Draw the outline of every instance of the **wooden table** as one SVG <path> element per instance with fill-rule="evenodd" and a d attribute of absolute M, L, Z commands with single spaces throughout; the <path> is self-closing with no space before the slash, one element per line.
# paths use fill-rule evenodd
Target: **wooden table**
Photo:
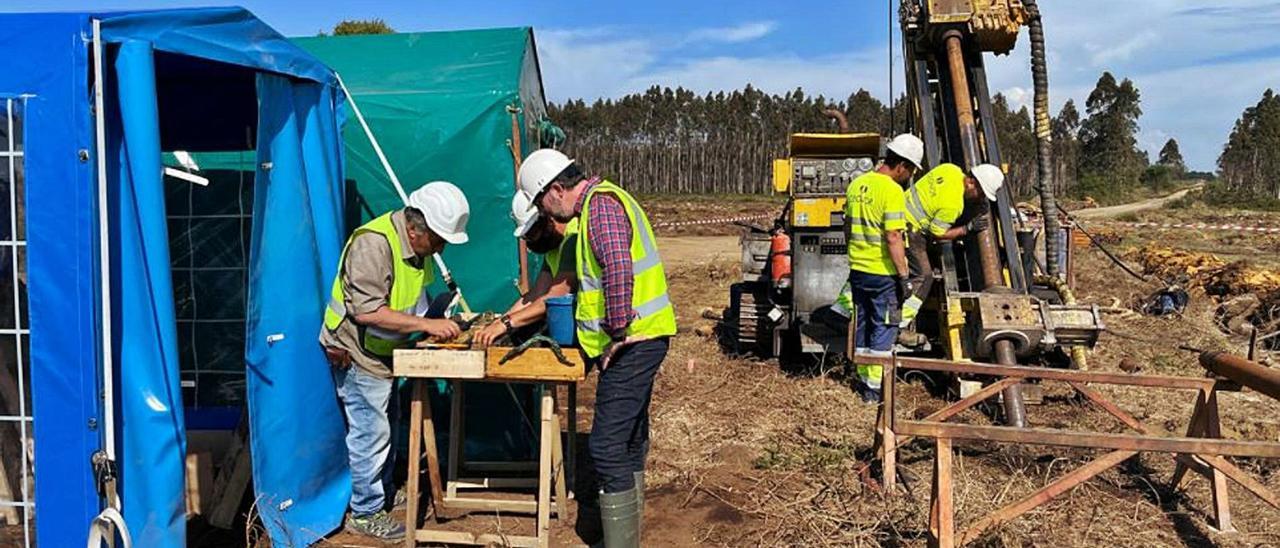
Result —
<path fill-rule="evenodd" d="M 412 385 L 406 519 L 409 531 L 404 545 L 411 547 L 421 542 L 468 545 L 502 544 L 512 546 L 544 547 L 549 545 L 549 523 L 552 512 L 559 519 L 563 518 L 568 498 L 565 467 L 565 452 L 562 446 L 560 417 L 556 405 L 556 386 L 569 386 L 569 462 L 572 467 L 576 433 L 576 382 L 585 378 L 585 365 L 576 351 L 565 351 L 565 356 L 573 365 L 561 364 L 549 349 L 533 348 L 504 363 L 499 363 L 510 348 L 495 347 L 487 350 L 417 349 L 396 350 L 393 360 L 393 374 L 408 379 Z M 462 467 L 463 412 L 462 381 L 513 383 L 537 383 L 539 390 L 539 452 L 536 478 L 486 478 L 478 480 L 457 477 Z M 536 536 L 517 536 L 461 532 L 419 527 L 417 517 L 419 510 L 421 463 L 424 452 L 429 482 L 431 513 L 436 523 L 448 511 L 529 513 L 536 515 Z M 454 389 L 451 407 L 448 481 L 442 480 L 427 380 L 446 378 Z M 457 496 L 458 488 L 537 487 L 534 500 L 502 500 Z"/>

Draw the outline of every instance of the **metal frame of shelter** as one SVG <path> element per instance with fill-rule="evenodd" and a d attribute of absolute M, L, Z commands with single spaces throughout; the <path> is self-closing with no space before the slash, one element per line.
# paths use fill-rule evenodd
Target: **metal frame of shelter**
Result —
<path fill-rule="evenodd" d="M 1173 453 L 1177 465 L 1170 484 L 1177 489 L 1191 470 L 1209 479 L 1212 496 L 1214 525 L 1220 532 L 1233 532 L 1227 486 L 1228 478 L 1275 508 L 1280 509 L 1280 498 L 1248 473 L 1231 463 L 1226 456 L 1280 458 L 1280 443 L 1230 440 L 1221 438 L 1218 392 L 1242 390 L 1238 384 L 1224 379 L 1141 375 L 982 364 L 930 359 L 894 357 L 858 357 L 859 361 L 884 365 L 883 403 L 877 422 L 877 450 L 882 463 L 883 487 L 891 493 L 897 481 L 897 451 L 914 437 L 932 438 L 936 449 L 930 510 L 930 545 L 949 547 L 973 542 L 991 528 L 1022 515 L 1141 452 Z M 1102 449 L 1110 451 L 1069 472 L 1018 501 L 990 513 L 957 534 L 954 516 L 952 462 L 955 440 L 977 440 L 1004 443 Z M 1066 382 L 1079 394 L 1137 433 L 1121 434 L 1050 429 L 958 424 L 945 422 L 1013 385 L 1033 379 Z M 995 377 L 996 381 L 967 397 L 920 420 L 900 420 L 896 418 L 896 370 L 905 369 Z M 1196 391 L 1195 406 L 1185 438 L 1154 435 L 1153 430 L 1088 385 L 1094 384 Z"/>

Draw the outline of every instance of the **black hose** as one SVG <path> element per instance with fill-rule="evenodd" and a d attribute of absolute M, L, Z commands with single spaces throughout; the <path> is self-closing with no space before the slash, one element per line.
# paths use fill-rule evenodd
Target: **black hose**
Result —
<path fill-rule="evenodd" d="M 1047 69 L 1045 39 L 1041 16 L 1036 0 L 1024 0 L 1024 4 L 1029 16 L 1029 30 L 1034 93 L 1034 109 L 1041 208 L 1046 213 L 1045 220 L 1046 269 L 1049 276 L 1060 277 L 1059 251 L 1062 244 L 1060 240 L 1061 232 L 1058 216 L 1052 213 L 1058 211 L 1054 193 L 1052 147 L 1052 134 L 1050 116 L 1048 73 Z"/>

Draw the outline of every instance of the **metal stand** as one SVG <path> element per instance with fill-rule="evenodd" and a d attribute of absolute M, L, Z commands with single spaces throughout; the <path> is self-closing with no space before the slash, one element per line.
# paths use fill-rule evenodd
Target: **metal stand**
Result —
<path fill-rule="evenodd" d="M 859 357 L 859 361 L 884 365 L 884 401 L 877 431 L 885 490 L 892 493 L 896 479 L 896 451 L 916 435 L 935 439 L 936 449 L 930 520 L 931 545 L 949 547 L 975 541 L 987 530 L 1022 515 L 1141 452 L 1172 453 L 1177 463 L 1171 484 L 1177 489 L 1191 470 L 1210 480 L 1214 526 L 1221 532 L 1235 532 L 1231 522 L 1227 478 L 1279 510 L 1280 498 L 1262 483 L 1229 461 L 1226 456 L 1280 458 L 1280 443 L 1221 439 L 1217 395 L 1219 391 L 1238 391 L 1240 385 L 1212 378 L 1150 376 L 979 364 L 943 360 Z M 965 439 L 1010 443 L 1105 449 L 1111 450 L 1018 501 L 997 510 L 956 534 L 953 514 L 952 441 Z M 1064 382 L 1138 434 L 1122 434 L 945 423 L 947 419 L 1028 378 Z M 921 420 L 894 420 L 896 371 L 900 367 L 957 374 L 976 374 L 1000 377 L 995 383 Z M 1185 438 L 1155 436 L 1152 430 L 1088 385 L 1103 384 L 1197 391 L 1196 405 Z"/>

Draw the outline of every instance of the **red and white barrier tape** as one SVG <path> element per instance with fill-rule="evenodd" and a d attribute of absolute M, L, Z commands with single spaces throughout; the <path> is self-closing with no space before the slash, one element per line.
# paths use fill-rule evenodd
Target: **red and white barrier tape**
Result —
<path fill-rule="evenodd" d="M 1178 229 L 1207 230 L 1221 230 L 1241 232 L 1272 234 L 1280 234 L 1280 227 L 1267 227 L 1224 224 L 1192 223 L 1169 223 L 1147 222 L 1125 222 L 1117 221 L 1097 220 L 1088 222 L 1088 224 L 1097 224 L 1130 227 L 1135 228 Z"/>
<path fill-rule="evenodd" d="M 689 221 L 672 222 L 658 223 L 654 225 L 654 229 L 663 228 L 676 228 L 680 227 L 735 223 L 736 222 L 743 222 L 774 218 L 777 214 L 760 214 L 762 215 L 745 216 L 729 218 Z"/>

